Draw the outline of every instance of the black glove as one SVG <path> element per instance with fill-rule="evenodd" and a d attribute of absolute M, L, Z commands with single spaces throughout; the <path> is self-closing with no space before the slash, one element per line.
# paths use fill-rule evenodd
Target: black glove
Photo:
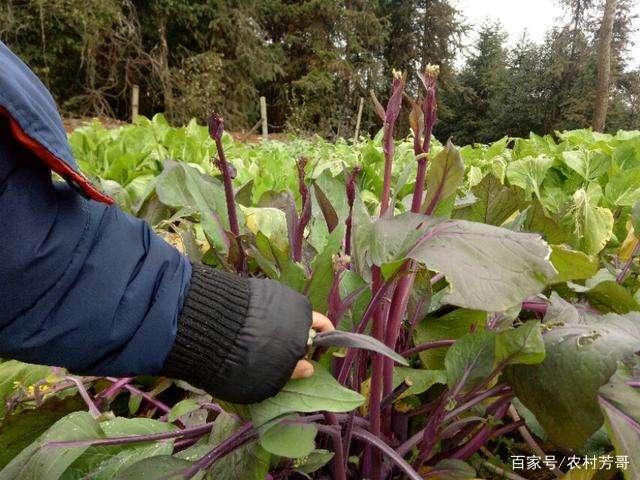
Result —
<path fill-rule="evenodd" d="M 220 399 L 236 403 L 256 403 L 276 394 L 288 381 L 297 363 L 305 354 L 312 315 L 310 303 L 304 296 L 273 280 L 244 278 L 200 264 L 194 264 L 191 282 L 179 321 L 176 341 L 165 362 L 161 375 L 182 379 Z"/>

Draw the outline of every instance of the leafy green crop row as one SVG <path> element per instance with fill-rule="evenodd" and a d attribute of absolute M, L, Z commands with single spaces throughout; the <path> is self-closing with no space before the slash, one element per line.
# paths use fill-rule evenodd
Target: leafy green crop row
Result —
<path fill-rule="evenodd" d="M 559 143 L 549 135 L 542 137 L 533 134 L 527 139 L 504 138 L 490 145 L 462 146 L 460 153 L 464 167 L 464 180 L 455 197 L 439 207 L 438 214 L 499 225 L 509 221 L 514 229 L 539 232 L 551 243 L 567 243 L 588 254 L 598 254 L 606 245 L 617 246 L 626 238 L 630 209 L 640 198 L 640 135 L 636 132 L 620 132 L 616 135 L 602 134 L 585 129 L 558 133 Z M 137 214 L 158 185 L 163 185 L 163 164 L 169 159 L 185 163 L 202 174 L 215 175 L 217 171 L 210 160 L 215 154 L 215 146 L 206 129 L 193 121 L 183 128 L 171 128 L 160 114 L 150 120 L 141 118 L 138 124 L 110 130 L 95 124 L 80 128 L 70 136 L 73 149 L 83 171 L 97 179 L 101 186 L 131 212 Z M 318 139 L 292 139 L 288 141 L 270 141 L 257 144 L 234 141 L 231 136 L 225 134 L 223 142 L 229 159 L 237 172 L 234 182 L 247 206 L 257 206 L 265 193 L 271 191 L 297 192 L 296 160 L 303 155 L 309 159 L 306 170 L 310 180 L 339 177 L 345 168 L 362 165 L 364 171 L 360 179 L 361 196 L 371 209 L 376 207 L 382 188 L 382 172 L 384 161 L 379 137 L 352 146 L 343 141 L 334 144 Z M 414 184 L 416 167 L 410 139 L 398 144 L 393 168 L 397 212 L 406 211 Z M 437 143 L 432 150 L 436 153 L 443 147 Z"/>
<path fill-rule="evenodd" d="M 614 454 L 630 456 L 625 479 L 640 479 L 640 364 L 633 354 L 640 350 L 640 269 L 637 262 L 640 225 L 640 131 L 606 135 L 584 130 L 560 132 L 556 137 L 505 138 L 491 145 L 455 147 L 427 141 L 429 129 L 413 126 L 421 138 L 392 143 L 393 97 L 386 109 L 378 106 L 387 125 L 377 137 L 355 145 L 311 139 L 242 143 L 225 134 L 220 143 L 231 165 L 239 229 L 234 235 L 220 172 L 211 159 L 219 155 L 207 128 L 194 123 L 174 129 L 160 116 L 110 131 L 95 123 L 76 130 L 70 138 L 79 165 L 126 210 L 149 221 L 159 233 L 191 257 L 219 267 L 277 279 L 308 295 L 315 309 L 326 313 L 341 330 L 370 333 L 411 361 L 406 368 L 378 356 L 333 348 L 315 355 L 318 371 L 311 379 L 291 381 L 277 397 L 249 407 L 223 404 L 183 383 L 162 379 L 69 378 L 63 370 L 0 362 L 0 445 L 0 479 L 117 478 L 237 478 L 261 480 L 279 478 L 426 478 L 471 479 L 509 469 L 509 455 L 543 451 L 557 456 Z M 415 122 L 429 124 L 427 108 Z M 424 168 L 424 184 L 415 185 Z M 403 87 L 397 76 L 393 92 Z"/>

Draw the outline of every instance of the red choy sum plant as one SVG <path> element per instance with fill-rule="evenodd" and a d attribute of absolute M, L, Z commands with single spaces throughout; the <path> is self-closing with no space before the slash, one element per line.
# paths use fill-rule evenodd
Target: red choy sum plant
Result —
<path fill-rule="evenodd" d="M 419 74 L 420 95 L 409 103 L 413 138 L 410 168 L 397 175 L 395 127 L 404 110 L 406 75 L 395 71 L 387 106 L 372 98 L 382 124 L 381 144 L 373 148 L 358 167 L 319 170 L 304 157 L 297 160 L 296 189 L 254 191 L 252 183 L 233 186 L 233 154 L 227 155 L 222 117 L 213 115 L 208 123 L 216 154 L 214 175 L 205 174 L 189 165 L 168 162 L 159 181 L 158 196 L 174 198 L 164 177 L 183 181 L 179 198 L 188 197 L 198 215 L 209 249 L 202 258 L 207 263 L 248 275 L 274 278 L 309 296 L 314 309 L 328 314 L 337 331 L 309 336 L 309 355 L 317 364 L 312 378 L 291 380 L 277 396 L 249 407 L 221 403 L 183 384 L 181 390 L 168 382 L 146 388 L 138 380 L 49 378 L 46 391 L 78 389 L 89 410 L 87 415 L 63 418 L 67 428 L 92 432 L 70 438 L 55 435 L 55 428 L 29 452 L 32 458 L 45 462 L 51 453 L 80 460 L 86 452 L 117 452 L 119 459 L 103 467 L 104 479 L 116 468 L 119 478 L 240 478 L 249 480 L 313 478 L 390 480 L 435 478 L 474 479 L 501 447 L 545 454 L 516 409 L 516 394 L 535 406 L 523 379 L 546 358 L 545 338 L 549 329 L 538 317 L 569 311 L 556 301 L 546 302 L 543 309 L 527 310 L 558 274 L 550 260 L 551 248 L 537 235 L 455 218 L 455 207 L 466 175 L 460 151 L 449 141 L 444 146 L 431 137 L 437 118 L 437 67 L 429 66 Z M 102 415 L 122 401 L 146 416 L 147 424 L 109 423 Z M 8 408 L 27 402 L 41 402 L 43 393 L 36 387 L 12 398 Z M 18 456 L 0 475 L 18 471 L 31 460 Z M 382 183 L 370 175 L 370 163 L 379 160 L 383 167 Z M 602 393 L 602 405 L 613 405 L 612 390 Z M 362 195 L 364 185 L 379 198 Z M 178 390 L 180 402 L 168 405 Z M 620 378 L 632 375 L 627 368 Z"/>
<path fill-rule="evenodd" d="M 365 204 L 358 189 L 363 173 L 361 166 L 345 173 L 341 188 L 338 176 L 320 176 L 309 182 L 306 176 L 307 159 L 298 160 L 298 198 L 285 191 L 263 194 L 258 205 L 283 216 L 288 241 L 284 244 L 260 226 L 245 232 L 249 271 L 270 275 L 309 295 L 316 309 L 327 312 L 338 329 L 330 334 L 310 335 L 310 355 L 319 362 L 313 379 L 292 381 L 278 396 L 239 414 L 249 427 L 238 430 L 238 439 L 255 442 L 261 452 L 292 460 L 279 460 L 269 468 L 271 478 L 287 478 L 301 472 L 322 479 L 325 471 L 334 479 L 363 478 L 423 478 L 458 475 L 450 478 L 474 478 L 483 459 L 478 453 L 501 437 L 522 434 L 535 450 L 540 448 L 513 408 L 514 391 L 501 381 L 503 371 L 512 365 L 540 363 L 545 354 L 541 324 L 536 319 L 518 320 L 521 303 L 542 291 L 557 273 L 549 260 L 550 248 L 540 237 L 489 225 L 450 218 L 464 175 L 464 164 L 455 145 L 432 143 L 432 132 L 437 119 L 437 66 L 429 66 L 419 74 L 421 94 L 411 102 L 410 120 L 415 161 L 415 177 L 410 202 L 402 202 L 393 186 L 396 123 L 402 112 L 407 77 L 395 71 L 390 96 L 385 107 L 373 96 L 373 104 L 382 122 L 381 152 L 384 165 L 378 204 Z M 326 240 L 320 248 L 314 237 L 323 229 Z M 498 330 L 489 319 L 498 317 L 503 319 Z M 447 335 L 446 322 L 455 322 L 455 328 Z M 257 215 L 252 209 L 243 208 L 244 215 Z M 230 219 L 234 205 L 228 203 Z"/>

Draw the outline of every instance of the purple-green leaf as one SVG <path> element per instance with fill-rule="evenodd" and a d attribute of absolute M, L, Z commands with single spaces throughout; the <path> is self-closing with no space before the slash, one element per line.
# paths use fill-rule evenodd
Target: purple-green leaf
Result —
<path fill-rule="evenodd" d="M 318 333 L 313 340 L 314 346 L 325 347 L 358 348 L 375 352 L 392 359 L 399 364 L 407 366 L 408 364 L 407 360 L 396 352 L 388 347 L 384 344 L 376 339 L 367 335 L 335 330 L 334 331 Z"/>

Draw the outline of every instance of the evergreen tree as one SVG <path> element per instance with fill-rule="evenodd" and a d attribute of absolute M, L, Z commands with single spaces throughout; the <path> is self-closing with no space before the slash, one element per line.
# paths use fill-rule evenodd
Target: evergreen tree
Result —
<path fill-rule="evenodd" d="M 506 134 L 524 137 L 528 136 L 530 132 L 541 132 L 543 120 L 542 98 L 543 94 L 539 80 L 542 73 L 541 56 L 540 47 L 530 41 L 525 32 L 512 50 L 508 52 L 504 83 L 492 100 L 493 104 L 491 109 L 495 115 L 493 122 L 495 129 L 491 136 L 497 138 Z"/>
<path fill-rule="evenodd" d="M 457 80 L 457 92 L 453 95 L 445 95 L 444 99 L 455 114 L 444 125 L 440 125 L 436 132 L 443 136 L 452 137 L 454 142 L 460 144 L 490 141 L 503 135 L 498 131 L 499 125 L 499 111 L 501 106 L 498 100 L 505 88 L 507 77 L 506 63 L 507 53 L 504 47 L 506 36 L 499 23 L 484 25 L 480 31 L 472 54 L 468 59 Z"/>

